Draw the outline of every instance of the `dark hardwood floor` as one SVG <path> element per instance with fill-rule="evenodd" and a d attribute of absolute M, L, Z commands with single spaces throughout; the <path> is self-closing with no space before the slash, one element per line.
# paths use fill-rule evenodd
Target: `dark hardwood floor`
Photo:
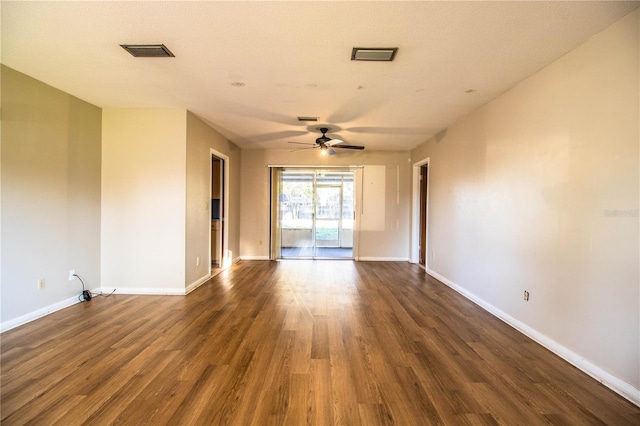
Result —
<path fill-rule="evenodd" d="M 614 393 L 407 262 L 379 263 L 342 261 L 242 261 L 187 296 L 112 296 L 73 306 L 1 335 L 1 425 L 151 424 L 156 425 L 279 424 L 414 425 L 438 424 L 573 425 L 640 425 L 640 409 Z"/>

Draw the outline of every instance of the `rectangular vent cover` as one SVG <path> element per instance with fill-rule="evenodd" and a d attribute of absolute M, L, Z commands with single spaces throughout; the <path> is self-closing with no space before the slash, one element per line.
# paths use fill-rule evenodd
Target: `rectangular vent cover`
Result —
<path fill-rule="evenodd" d="M 121 45 L 125 50 L 135 57 L 145 57 L 149 58 L 151 57 L 155 58 L 160 57 L 176 57 L 165 45 L 161 44 L 156 45 Z"/>
<path fill-rule="evenodd" d="M 361 48 L 354 47 L 352 50 L 351 60 L 362 61 L 392 61 L 394 58 L 398 48 Z"/>

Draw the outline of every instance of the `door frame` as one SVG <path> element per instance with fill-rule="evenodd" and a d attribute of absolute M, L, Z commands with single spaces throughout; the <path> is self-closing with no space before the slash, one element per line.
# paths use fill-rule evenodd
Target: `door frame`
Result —
<path fill-rule="evenodd" d="M 429 210 L 430 186 L 431 182 L 430 175 L 430 157 L 426 158 L 413 164 L 413 184 L 412 207 L 411 237 L 410 258 L 411 263 L 419 264 L 420 226 L 420 176 L 421 168 L 427 166 L 427 190 L 425 216 L 426 247 L 424 248 L 425 254 L 425 271 L 428 271 L 429 255 L 428 249 L 429 241 L 428 235 L 429 231 L 428 222 L 429 224 Z"/>
<path fill-rule="evenodd" d="M 221 191 L 223 203 L 221 215 L 221 221 L 222 225 L 221 229 L 222 235 L 219 246 L 217 248 L 221 254 L 220 269 L 228 268 L 233 263 L 232 254 L 228 251 L 229 207 L 229 173 L 230 165 L 228 156 L 210 147 L 209 160 L 209 180 L 210 184 L 209 193 L 209 198 L 211 198 L 212 191 L 213 167 L 212 157 L 220 159 L 223 172 L 223 181 L 221 184 Z M 208 265 L 212 265 L 211 238 L 211 232 L 208 232 L 209 261 Z M 212 214 L 212 204 L 208 202 L 209 208 L 208 217 L 211 218 Z"/>

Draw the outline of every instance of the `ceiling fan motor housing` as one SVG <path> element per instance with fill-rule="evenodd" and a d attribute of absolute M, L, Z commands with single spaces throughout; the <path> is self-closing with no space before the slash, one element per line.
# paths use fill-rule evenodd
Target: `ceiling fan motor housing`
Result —
<path fill-rule="evenodd" d="M 332 139 L 326 136 L 326 133 L 330 130 L 327 128 L 321 128 L 317 129 L 320 130 L 322 134 L 322 136 L 316 139 L 316 143 L 320 145 L 323 145 L 332 140 Z"/>

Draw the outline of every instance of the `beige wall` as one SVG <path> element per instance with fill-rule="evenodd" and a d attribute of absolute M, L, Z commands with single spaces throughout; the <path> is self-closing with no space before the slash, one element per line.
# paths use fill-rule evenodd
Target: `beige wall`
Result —
<path fill-rule="evenodd" d="M 206 265 L 209 257 L 209 237 L 211 229 L 210 203 L 211 199 L 210 184 L 211 148 L 230 158 L 226 165 L 229 172 L 229 216 L 227 220 L 229 227 L 229 240 L 227 244 L 227 250 L 236 258 L 239 254 L 239 224 L 240 220 L 239 209 L 240 151 L 238 147 L 230 142 L 192 113 L 187 112 L 187 134 L 186 205 L 186 255 L 185 262 L 187 286 L 210 274 L 210 265 Z M 199 255 L 201 261 L 200 265 L 196 265 L 196 259 Z"/>
<path fill-rule="evenodd" d="M 541 337 L 573 361 L 628 394 L 640 400 L 639 324 L 640 320 L 638 195 L 639 191 L 639 15 L 636 11 L 455 125 L 411 153 L 413 162 L 430 157 L 429 250 L 434 254 L 427 265 L 431 271 L 486 304 L 496 308 Z M 523 290 L 530 291 L 530 302 L 523 301 Z"/>
<path fill-rule="evenodd" d="M 2 107 L 1 208 L 2 245 L 1 320 L 3 329 L 67 305 L 77 297 L 81 290 L 81 284 L 77 279 L 69 283 L 69 269 L 75 269 L 91 289 L 100 287 L 100 187 L 101 163 L 101 110 L 96 107 L 2 65 L 1 72 Z M 45 290 L 37 290 L 38 278 L 45 278 Z"/>
<path fill-rule="evenodd" d="M 118 289 L 124 292 L 159 293 L 180 293 L 185 287 L 186 158 L 186 110 L 124 109 L 103 109 L 102 156 L 102 284 L 105 289 Z"/>
<path fill-rule="evenodd" d="M 338 166 L 359 165 L 364 167 L 364 183 L 368 182 L 367 166 L 381 166 L 384 173 L 384 187 L 364 191 L 365 195 L 364 206 L 378 205 L 377 199 L 385 199 L 376 217 L 376 226 L 361 230 L 357 244 L 359 257 L 366 259 L 409 259 L 410 179 L 409 152 L 399 152 L 341 151 L 336 156 L 320 157 L 316 151 L 289 152 L 291 150 L 242 150 L 241 175 L 240 253 L 243 258 L 267 258 L 269 254 L 269 172 L 268 165 L 293 165 Z M 380 216 L 383 222 L 378 224 Z M 373 212 L 366 211 L 370 216 Z"/>

